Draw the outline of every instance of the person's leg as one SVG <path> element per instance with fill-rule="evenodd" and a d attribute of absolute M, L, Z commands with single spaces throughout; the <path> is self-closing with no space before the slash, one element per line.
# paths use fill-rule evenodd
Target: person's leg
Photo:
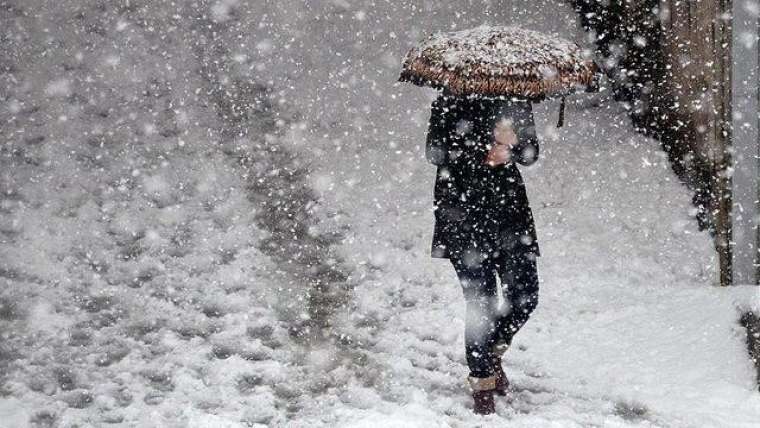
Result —
<path fill-rule="evenodd" d="M 498 304 L 496 274 L 495 265 L 489 260 L 473 264 L 463 260 L 451 260 L 461 284 L 466 303 L 465 338 L 466 357 L 470 373 L 469 379 L 474 403 L 473 411 L 478 414 L 490 414 L 495 412 L 494 394 L 496 390 L 496 377 L 493 370 L 491 350 L 496 336 L 495 320 L 497 316 L 496 312 Z"/>
<path fill-rule="evenodd" d="M 500 311 L 502 315 L 498 319 L 496 325 L 498 338 L 497 342 L 501 345 L 510 345 L 513 337 L 525 324 L 538 303 L 539 282 L 535 255 L 531 253 L 518 253 L 503 256 L 499 261 L 499 271 L 506 307 Z"/>
<path fill-rule="evenodd" d="M 490 358 L 496 332 L 496 312 L 498 304 L 497 291 L 496 272 L 494 264 L 487 259 L 481 263 L 473 264 L 457 259 L 451 259 L 452 263 L 455 269 L 461 285 L 466 303 L 465 336 L 465 346 L 467 362 L 470 370 L 470 376 L 476 378 L 486 378 L 493 375 L 493 370 Z"/>

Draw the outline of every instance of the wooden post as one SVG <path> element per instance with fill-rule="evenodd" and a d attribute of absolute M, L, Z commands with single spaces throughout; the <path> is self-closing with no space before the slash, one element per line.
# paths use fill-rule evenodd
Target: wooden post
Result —
<path fill-rule="evenodd" d="M 687 172 L 692 171 L 698 191 L 706 196 L 703 202 L 708 202 L 708 218 L 712 223 L 714 234 L 714 247 L 718 256 L 719 281 L 721 285 L 730 285 L 733 280 L 733 244 L 732 189 L 731 112 L 731 45 L 732 39 L 730 21 L 732 4 L 730 0 L 706 0 L 700 1 L 660 0 L 663 34 L 662 43 L 663 59 L 668 70 L 662 84 L 659 108 L 671 112 L 662 125 L 675 128 L 672 137 L 681 147 L 679 151 L 683 156 L 679 161 L 683 162 Z"/>
<path fill-rule="evenodd" d="M 720 286 L 731 286 L 734 281 L 734 228 L 733 203 L 734 199 L 733 188 L 733 156 L 731 135 L 732 95 L 732 58 L 731 53 L 732 33 L 731 22 L 725 18 L 731 16 L 732 0 L 712 0 L 716 2 L 712 9 L 714 13 L 712 20 L 712 37 L 713 45 L 712 52 L 715 64 L 713 82 L 714 104 L 712 134 L 712 140 L 715 146 L 712 166 L 713 204 L 717 213 L 716 218 L 716 231 L 715 243 L 719 259 Z"/>
<path fill-rule="evenodd" d="M 731 6 L 732 18 L 731 55 L 731 108 L 732 114 L 729 118 L 733 156 L 733 215 L 733 268 L 734 284 L 757 284 L 760 276 L 758 269 L 758 245 L 760 238 L 758 227 L 758 200 L 760 196 L 758 184 L 758 158 L 760 143 L 758 139 L 758 35 L 760 35 L 758 24 L 758 11 L 760 0 L 734 0 Z"/>

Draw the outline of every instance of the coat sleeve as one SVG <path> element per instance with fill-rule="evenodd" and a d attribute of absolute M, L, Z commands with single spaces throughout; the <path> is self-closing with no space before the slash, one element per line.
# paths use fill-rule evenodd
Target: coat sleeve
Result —
<path fill-rule="evenodd" d="M 515 117 L 513 119 L 516 124 L 516 131 L 518 142 L 512 149 L 513 159 L 520 164 L 527 166 L 533 164 L 538 159 L 539 153 L 539 142 L 537 137 L 531 103 L 527 102 L 515 109 Z"/>
<path fill-rule="evenodd" d="M 449 133 L 448 124 L 444 112 L 444 107 L 441 98 L 437 98 L 432 104 L 431 109 L 431 114 L 429 122 L 429 127 L 426 142 L 426 148 L 425 153 L 427 161 L 434 165 L 444 165 L 448 163 L 448 156 L 449 146 L 448 142 L 450 131 Z"/>

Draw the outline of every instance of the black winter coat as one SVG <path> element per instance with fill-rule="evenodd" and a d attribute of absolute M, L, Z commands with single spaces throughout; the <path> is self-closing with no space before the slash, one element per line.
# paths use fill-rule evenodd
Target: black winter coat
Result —
<path fill-rule="evenodd" d="M 539 148 L 530 101 L 493 98 L 456 96 L 444 93 L 433 102 L 426 146 L 426 159 L 438 167 L 434 191 L 435 225 L 432 249 L 432 257 L 469 259 L 476 262 L 484 258 L 526 252 L 539 256 L 534 222 L 523 180 L 515 164 L 529 165 L 537 160 Z M 492 168 L 484 163 L 493 141 L 494 124 L 502 118 L 511 119 L 519 141 L 512 151 L 512 162 Z"/>

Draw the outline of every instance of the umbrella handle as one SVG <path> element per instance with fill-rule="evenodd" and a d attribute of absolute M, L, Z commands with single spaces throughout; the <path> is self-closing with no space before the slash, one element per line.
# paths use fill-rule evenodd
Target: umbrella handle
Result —
<path fill-rule="evenodd" d="M 564 95 L 561 99 L 559 114 L 558 118 L 557 127 L 558 128 L 562 127 L 564 125 L 565 105 L 565 99 Z"/>

